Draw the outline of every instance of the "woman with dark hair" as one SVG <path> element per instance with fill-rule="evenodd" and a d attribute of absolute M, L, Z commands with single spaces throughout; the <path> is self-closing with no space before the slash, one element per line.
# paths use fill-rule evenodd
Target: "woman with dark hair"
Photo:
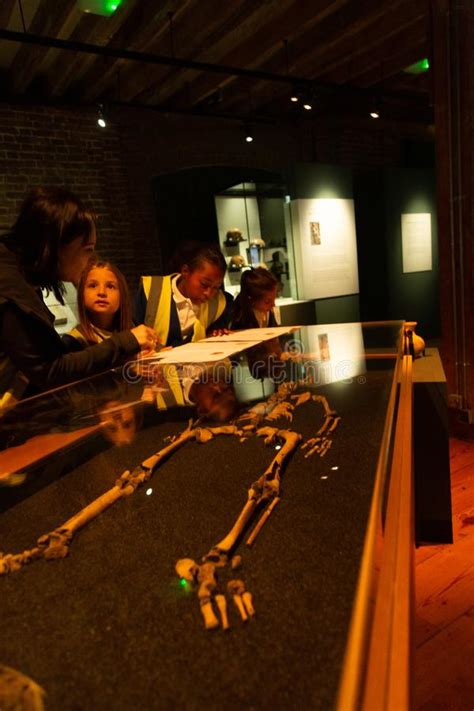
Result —
<path fill-rule="evenodd" d="M 140 351 L 153 351 L 157 339 L 153 330 L 142 325 L 133 329 L 114 334 L 110 339 L 79 352 L 68 353 L 65 345 L 53 327 L 54 317 L 43 302 L 41 288 L 53 291 L 59 302 L 63 304 L 64 280 L 78 284 L 82 271 L 95 251 L 96 235 L 94 217 L 71 192 L 61 188 L 37 188 L 29 193 L 10 232 L 0 240 L 0 408 L 13 404 L 21 397 L 64 384 L 96 373 L 121 364 Z"/>
<path fill-rule="evenodd" d="M 263 267 L 257 267 L 243 272 L 241 278 L 241 290 L 235 299 L 231 324 L 231 330 L 264 327 L 272 327 L 278 324 L 273 310 L 277 293 L 278 281 L 270 271 Z"/>
<path fill-rule="evenodd" d="M 142 276 L 135 304 L 135 320 L 154 327 L 160 342 L 166 346 L 177 346 L 188 342 L 201 340 L 210 332 L 216 332 L 227 328 L 230 317 L 232 297 L 221 290 L 226 270 L 226 262 L 218 246 L 204 243 L 191 242 L 183 245 L 176 254 L 174 260 L 175 272 L 165 276 Z"/>

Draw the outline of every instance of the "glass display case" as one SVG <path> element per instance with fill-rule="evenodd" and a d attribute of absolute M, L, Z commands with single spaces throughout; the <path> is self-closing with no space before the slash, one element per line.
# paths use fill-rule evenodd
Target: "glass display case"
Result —
<path fill-rule="evenodd" d="M 64 711 L 80 708 L 274 708 L 356 709 L 367 696 L 373 660 L 382 654 L 370 646 L 378 639 L 384 654 L 394 653 L 391 621 L 378 618 L 380 552 L 393 572 L 390 548 L 405 522 L 398 519 L 411 500 L 409 484 L 397 464 L 410 458 L 410 358 L 401 357 L 401 322 L 380 324 L 313 325 L 287 334 L 261 329 L 259 342 L 235 334 L 213 342 L 212 358 L 203 363 L 193 343 L 180 363 L 170 355 L 135 363 L 28 400 L 5 412 L 0 421 L 0 581 L 3 627 L 0 663 L 24 672 L 46 691 L 47 709 Z M 399 627 L 408 628 L 408 618 L 390 605 L 393 589 L 384 598 Z M 406 554 L 412 543 L 409 525 L 397 542 Z M 399 554 L 397 563 L 410 585 L 410 560 Z"/>
<path fill-rule="evenodd" d="M 220 244 L 228 265 L 228 271 L 225 282 L 225 289 L 234 296 L 239 292 L 241 271 L 252 266 L 265 266 L 273 272 L 279 284 L 279 295 L 285 299 L 297 299 L 298 295 L 294 262 L 294 254 L 292 230 L 289 209 L 289 198 L 286 194 L 286 188 L 280 184 L 246 182 L 232 186 L 215 196 L 215 202 Z"/>

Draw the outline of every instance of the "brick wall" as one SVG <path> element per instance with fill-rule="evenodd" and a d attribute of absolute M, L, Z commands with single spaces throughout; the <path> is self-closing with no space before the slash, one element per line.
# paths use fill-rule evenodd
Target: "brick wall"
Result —
<path fill-rule="evenodd" d="M 128 181 L 122 164 L 120 134 L 114 126 L 104 131 L 98 128 L 94 112 L 83 110 L 79 111 L 41 107 L 16 107 L 0 105 L 0 229 L 4 231 L 9 228 L 15 219 L 24 196 L 27 190 L 37 185 L 59 185 L 69 188 L 95 210 L 98 216 L 98 249 L 105 255 L 115 261 L 126 274 L 133 276 L 136 271 L 135 256 L 136 246 L 131 232 L 128 199 Z"/>
<path fill-rule="evenodd" d="M 6 230 L 14 220 L 25 192 L 34 185 L 62 185 L 68 187 L 92 207 L 99 215 L 99 251 L 119 265 L 134 288 L 138 274 L 161 270 L 159 236 L 157 232 L 151 184 L 153 177 L 185 168 L 210 165 L 255 167 L 278 171 L 296 161 L 320 161 L 350 166 L 355 172 L 371 167 L 399 164 L 400 137 L 399 131 L 366 122 L 359 125 L 329 122 L 314 125 L 308 121 L 291 127 L 283 125 L 254 126 L 254 143 L 244 143 L 242 125 L 237 122 L 171 115 L 132 109 L 116 109 L 110 114 L 107 129 L 97 127 L 95 110 L 85 109 L 0 105 L 0 230 Z"/>

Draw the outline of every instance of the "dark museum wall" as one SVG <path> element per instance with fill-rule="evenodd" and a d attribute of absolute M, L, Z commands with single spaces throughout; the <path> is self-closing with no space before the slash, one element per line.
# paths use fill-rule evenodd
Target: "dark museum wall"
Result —
<path fill-rule="evenodd" d="M 128 204 L 128 182 L 123 166 L 119 134 L 115 129 L 99 132 L 94 113 L 39 107 L 27 107 L 0 105 L 0 231 L 7 230 L 13 223 L 27 189 L 40 185 L 61 185 L 69 188 L 90 205 L 98 214 L 99 234 L 98 248 L 105 254 L 115 260 L 126 273 L 133 274 L 139 262 L 139 252 L 135 240 L 130 240 L 131 229 L 130 212 Z"/>
<path fill-rule="evenodd" d="M 408 125 L 403 128 L 381 124 L 332 122 L 326 124 L 301 121 L 299 125 L 257 125 L 254 130 L 254 143 L 246 144 L 240 122 L 226 121 L 125 109 L 115 110 L 105 130 L 97 127 L 95 109 L 45 107 L 47 106 L 0 105 L 0 231 L 4 231 L 12 224 L 26 190 L 34 185 L 53 184 L 68 186 L 95 209 L 99 217 L 99 248 L 102 254 L 115 261 L 134 285 L 139 274 L 161 270 L 163 247 L 201 226 L 198 205 L 207 190 L 215 192 L 215 184 L 180 181 L 181 170 L 189 175 L 189 169 L 224 165 L 231 175 L 243 175 L 242 169 L 261 170 L 280 175 L 294 163 L 315 162 L 339 165 L 350 169 L 355 177 L 369 170 L 401 166 L 406 139 L 417 141 L 419 130 Z M 157 214 L 160 202 L 166 205 L 166 220 L 161 220 Z M 159 193 L 159 183 L 172 185 L 173 189 Z M 170 175 L 178 176 L 168 181 Z"/>

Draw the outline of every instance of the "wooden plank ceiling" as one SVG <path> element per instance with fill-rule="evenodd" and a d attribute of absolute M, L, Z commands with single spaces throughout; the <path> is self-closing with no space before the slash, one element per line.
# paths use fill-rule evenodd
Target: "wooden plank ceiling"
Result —
<path fill-rule="evenodd" d="M 83 0 L 0 0 L 0 88 L 2 99 L 81 104 L 120 103 L 145 105 L 156 110 L 228 116 L 255 121 L 280 121 L 298 117 L 367 116 L 371 104 L 378 102 L 383 118 L 427 125 L 432 122 L 431 71 L 417 75 L 407 74 L 404 69 L 423 58 L 430 58 L 430 23 L 429 0 L 123 0 L 113 15 L 105 16 L 82 11 Z M 295 88 L 310 99 L 312 111 L 304 111 L 301 100 L 295 104 L 289 100 Z M 65 41 L 64 49 L 39 44 L 38 37 Z M 98 55 L 99 48 L 108 48 L 109 55 Z M 135 52 L 139 61 L 132 60 L 127 52 Z"/>

